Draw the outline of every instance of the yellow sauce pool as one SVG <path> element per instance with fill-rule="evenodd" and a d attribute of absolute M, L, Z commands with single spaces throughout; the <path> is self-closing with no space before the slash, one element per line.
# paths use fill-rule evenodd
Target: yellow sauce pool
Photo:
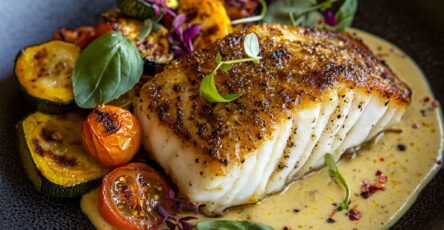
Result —
<path fill-rule="evenodd" d="M 350 30 L 357 34 L 376 54 L 382 56 L 397 75 L 409 85 L 413 91 L 413 100 L 402 120 L 393 128 L 402 130 L 402 133 L 388 132 L 381 136 L 376 143 L 359 151 L 354 159 L 342 159 L 339 165 L 339 169 L 351 187 L 353 193 L 351 207 L 356 205 L 362 216 L 359 221 L 350 221 L 344 212 L 337 212 L 333 217 L 335 223 L 327 223 L 327 219 L 335 207 L 331 204 L 340 202 L 344 196 L 344 190 L 338 185 L 332 182 L 325 168 L 293 183 L 284 192 L 270 196 L 258 204 L 245 206 L 231 209 L 222 219 L 250 220 L 267 224 L 277 229 L 281 229 L 286 226 L 292 229 L 375 229 L 384 229 L 395 223 L 415 200 L 418 193 L 439 169 L 441 159 L 443 134 L 440 109 L 432 108 L 433 97 L 425 77 L 421 71 L 414 62 L 395 46 L 381 39 L 358 30 Z M 81 204 L 82 211 L 87 214 L 94 226 L 99 229 L 113 229 L 101 217 L 98 212 L 97 189 L 82 197 Z M 359 194 L 362 181 L 366 179 L 373 183 L 377 169 L 388 177 L 384 191 L 377 192 L 367 199 L 362 198 Z M 397 147 L 400 143 L 406 147 L 405 151 L 399 151 Z M 424 97 L 430 97 L 430 102 L 424 102 Z M 198 214 L 199 220 L 208 219 Z"/>

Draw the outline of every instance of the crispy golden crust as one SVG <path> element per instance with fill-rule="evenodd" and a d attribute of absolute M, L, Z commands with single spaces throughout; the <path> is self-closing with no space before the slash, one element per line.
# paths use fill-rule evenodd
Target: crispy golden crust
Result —
<path fill-rule="evenodd" d="M 157 116 L 161 123 L 172 129 L 185 144 L 191 145 L 211 159 L 224 165 L 241 162 L 269 136 L 281 119 L 287 119 L 295 109 L 318 102 L 328 90 L 339 90 L 346 87 L 371 93 L 377 93 L 388 101 L 406 106 L 410 103 L 411 91 L 389 68 L 385 63 L 374 55 L 362 41 L 346 33 L 337 34 L 329 32 L 292 26 L 261 24 L 230 35 L 216 42 L 206 49 L 189 54 L 175 61 L 142 88 L 139 106 L 148 106 L 146 110 Z M 260 41 L 262 59 L 259 65 L 251 62 L 237 64 L 227 73 L 218 72 L 216 80 L 220 94 L 243 92 L 243 96 L 232 103 L 208 103 L 199 94 L 199 86 L 203 77 L 215 67 L 215 56 L 219 52 L 224 60 L 246 57 L 243 46 L 243 37 L 250 32 L 255 32 Z"/>

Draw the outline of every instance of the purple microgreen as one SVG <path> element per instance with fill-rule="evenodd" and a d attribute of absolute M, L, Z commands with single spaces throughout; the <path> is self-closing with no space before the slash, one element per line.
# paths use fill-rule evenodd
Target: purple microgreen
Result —
<path fill-rule="evenodd" d="M 162 216 L 165 220 L 166 219 L 171 216 L 169 212 L 159 203 L 157 206 L 157 210 L 158 214 Z"/>
<path fill-rule="evenodd" d="M 328 25 L 333 27 L 337 25 L 337 21 L 335 15 L 334 15 L 332 10 L 328 10 L 324 18 L 325 23 Z"/>

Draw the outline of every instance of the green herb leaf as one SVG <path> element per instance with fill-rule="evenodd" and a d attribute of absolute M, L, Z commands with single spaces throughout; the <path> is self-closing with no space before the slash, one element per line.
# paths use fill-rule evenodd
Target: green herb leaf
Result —
<path fill-rule="evenodd" d="M 244 49 L 246 53 L 248 56 L 253 58 L 258 57 L 260 50 L 259 42 L 257 37 L 256 34 L 252 33 L 248 33 L 244 39 Z"/>
<path fill-rule="evenodd" d="M 232 25 L 244 23 L 251 22 L 259 21 L 263 20 L 267 12 L 267 4 L 265 0 L 258 0 L 261 5 L 261 13 L 258 15 L 250 17 L 238 19 L 231 22 Z"/>
<path fill-rule="evenodd" d="M 151 32 L 153 27 L 154 21 L 150 19 L 145 19 L 143 23 L 143 27 L 139 35 L 138 40 L 142 40 L 146 38 Z"/>
<path fill-rule="evenodd" d="M 220 67 L 221 71 L 226 72 L 228 72 L 231 68 L 232 67 L 231 64 L 223 63 Z"/>
<path fill-rule="evenodd" d="M 75 101 L 80 108 L 93 108 L 99 105 L 107 103 L 112 100 L 117 98 L 128 91 L 139 81 L 143 68 L 143 61 L 136 46 L 127 38 L 120 33 L 116 32 L 109 32 L 92 42 L 80 55 L 75 65 L 73 73 L 73 85 Z"/>
<path fill-rule="evenodd" d="M 287 24 L 291 25 L 293 23 L 290 19 L 289 14 L 291 13 L 295 15 L 299 15 L 305 9 L 310 8 L 314 4 L 316 4 L 316 0 L 280 0 L 278 1 L 274 1 L 270 4 L 266 15 L 264 21 L 271 23 L 273 22 L 281 24 Z"/>
<path fill-rule="evenodd" d="M 354 16 L 357 10 L 357 6 L 358 6 L 357 0 L 345 0 L 345 1 L 341 6 L 339 10 L 335 15 L 336 18 L 338 23 L 333 29 L 335 32 L 339 32 L 344 30 L 349 27 L 350 27 L 354 19 Z"/>
<path fill-rule="evenodd" d="M 207 221 L 201 222 L 197 224 L 197 230 L 212 230 L 216 229 L 221 230 L 273 230 L 273 228 L 267 225 L 259 223 L 246 221 L 242 221 L 222 220 L 218 220 L 216 221 Z"/>
<path fill-rule="evenodd" d="M 215 60 L 216 60 L 216 64 L 219 64 L 222 60 L 222 58 L 220 54 L 221 53 L 217 53 Z"/>
<path fill-rule="evenodd" d="M 215 78 L 214 80 L 215 75 L 215 71 L 214 71 L 208 75 L 205 76 L 202 81 L 200 85 L 200 93 L 207 101 L 212 102 L 229 102 L 234 100 L 238 98 L 244 94 L 242 93 L 229 94 L 227 95 L 221 96 L 218 91 L 215 84 Z"/>
<path fill-rule="evenodd" d="M 350 202 L 351 196 L 351 190 L 349 186 L 339 171 L 335 160 L 333 156 L 329 153 L 327 153 L 324 158 L 325 165 L 328 167 L 329 171 L 329 175 L 339 184 L 343 186 L 346 191 L 346 196 L 342 202 L 339 205 L 338 209 L 339 211 L 344 210 L 348 210 L 348 206 Z"/>
<path fill-rule="evenodd" d="M 238 98 L 244 94 L 242 93 L 229 94 L 223 96 L 219 94 L 215 82 L 215 75 L 220 68 L 224 72 L 228 72 L 232 68 L 232 64 L 251 61 L 258 64 L 262 57 L 258 56 L 260 52 L 260 48 L 259 43 L 257 36 L 253 33 L 248 33 L 244 39 L 244 47 L 245 51 L 249 57 L 245 58 L 223 61 L 221 56 L 218 52 L 215 59 L 217 65 L 215 69 L 213 69 L 211 73 L 205 76 L 201 82 L 199 90 L 201 95 L 209 102 L 230 102 Z"/>

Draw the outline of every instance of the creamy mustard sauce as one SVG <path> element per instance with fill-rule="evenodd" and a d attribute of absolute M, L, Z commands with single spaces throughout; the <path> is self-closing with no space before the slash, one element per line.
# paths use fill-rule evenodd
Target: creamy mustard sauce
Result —
<path fill-rule="evenodd" d="M 418 193 L 437 171 L 440 167 L 441 159 L 443 134 L 440 109 L 434 107 L 434 99 L 424 75 L 415 63 L 397 47 L 381 39 L 358 30 L 350 30 L 358 35 L 376 54 L 381 56 L 398 76 L 410 86 L 413 91 L 413 100 L 401 122 L 395 125 L 394 129 L 400 129 L 403 133 L 387 132 L 380 137 L 376 143 L 360 150 L 353 159 L 342 159 L 339 164 L 339 170 L 349 184 L 353 192 L 351 207 L 356 205 L 361 215 L 360 221 L 350 221 L 344 212 L 336 212 L 333 218 L 335 223 L 326 223 L 334 208 L 333 203 L 339 203 L 345 197 L 345 191 L 337 184 L 332 182 L 325 168 L 291 184 L 284 192 L 270 196 L 258 204 L 239 207 L 230 209 L 228 213 L 220 219 L 244 219 L 267 224 L 277 229 L 281 229 L 286 226 L 292 229 L 382 229 L 387 228 L 399 219 L 415 200 Z M 81 206 L 83 212 L 87 214 L 94 226 L 99 229 L 113 229 L 101 217 L 98 212 L 97 189 L 82 197 Z M 378 191 L 367 199 L 362 198 L 359 194 L 362 181 L 367 179 L 371 184 L 376 178 L 375 174 L 378 169 L 388 177 L 384 191 Z M 405 151 L 400 151 L 398 145 L 405 145 Z M 208 219 L 203 216 L 193 214 L 201 220 Z M 426 97 L 431 99 L 427 102 Z"/>

